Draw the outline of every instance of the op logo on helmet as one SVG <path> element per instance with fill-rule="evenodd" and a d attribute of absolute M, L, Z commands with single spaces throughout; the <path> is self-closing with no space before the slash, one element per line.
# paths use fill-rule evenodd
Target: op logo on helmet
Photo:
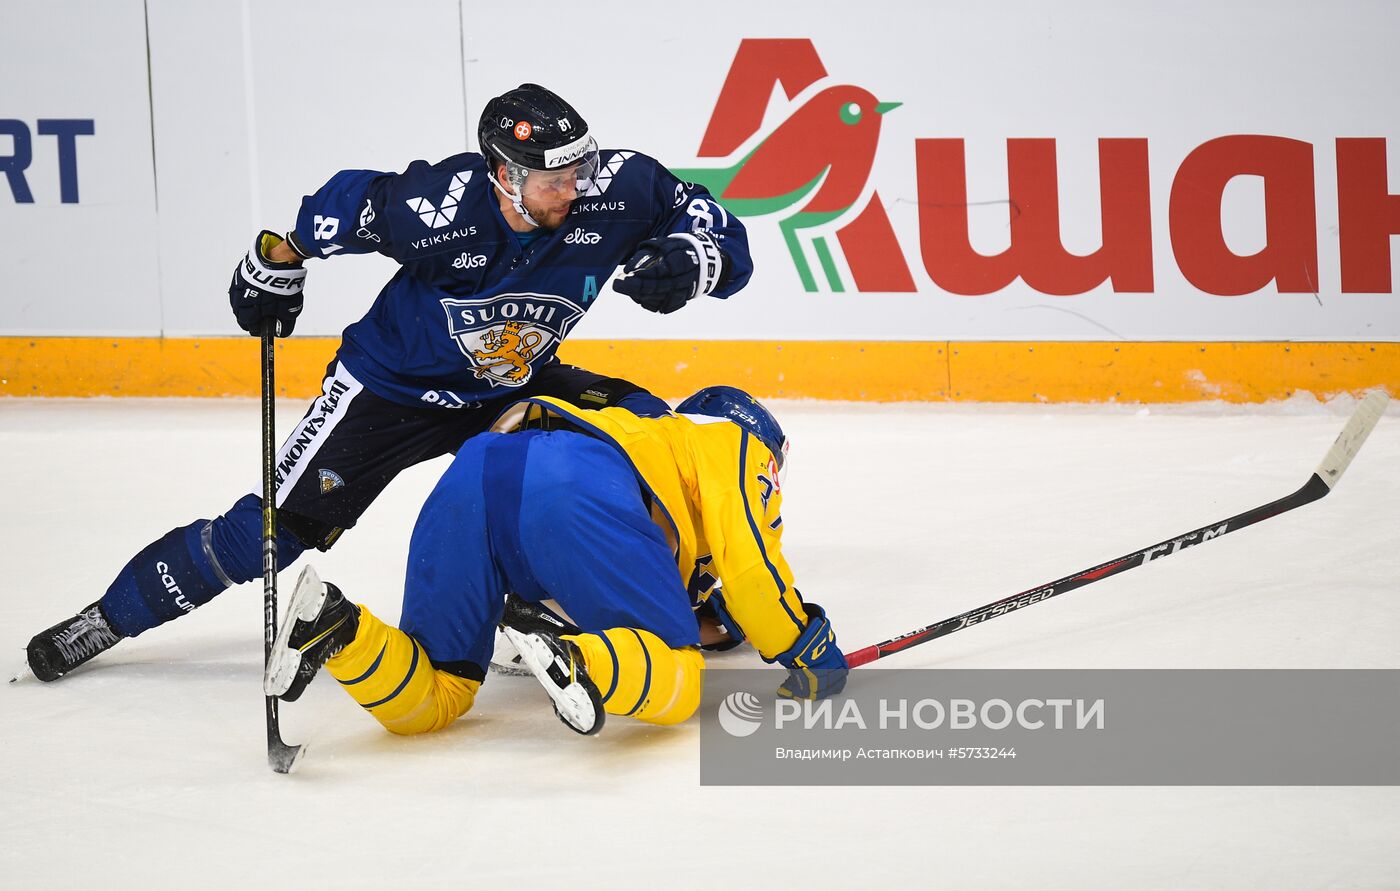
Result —
<path fill-rule="evenodd" d="M 522 120 L 516 123 L 513 131 L 516 139 L 523 141 L 529 139 L 533 132 L 533 128 L 530 122 Z"/>
<path fill-rule="evenodd" d="M 488 380 L 492 386 L 519 387 L 529 381 L 536 366 L 547 360 L 584 312 L 580 306 L 562 297 L 529 293 L 521 293 L 471 300 L 445 298 L 440 301 L 447 315 L 449 332 L 470 362 L 475 378 Z"/>

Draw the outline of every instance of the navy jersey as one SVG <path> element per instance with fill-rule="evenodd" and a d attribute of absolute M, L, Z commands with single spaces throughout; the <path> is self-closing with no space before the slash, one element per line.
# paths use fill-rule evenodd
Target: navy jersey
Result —
<path fill-rule="evenodd" d="M 634 151 L 601 151 L 603 166 L 595 185 L 575 200 L 566 222 L 553 232 L 542 232 L 524 248 L 503 217 L 483 157 L 465 152 L 436 164 L 416 160 L 400 174 L 363 170 L 341 171 L 302 203 L 294 234 L 304 252 L 316 257 L 377 252 L 392 258 L 403 266 L 381 291 L 367 315 L 346 328 L 338 358 L 372 391 L 391 401 L 453 408 L 511 394 L 553 357 L 558 346 L 597 298 L 602 285 L 645 239 L 701 228 L 711 230 L 728 258 L 730 276 L 712 296 L 726 297 L 744 287 L 753 271 L 744 226 L 698 185 L 681 182 L 654 159 Z"/>

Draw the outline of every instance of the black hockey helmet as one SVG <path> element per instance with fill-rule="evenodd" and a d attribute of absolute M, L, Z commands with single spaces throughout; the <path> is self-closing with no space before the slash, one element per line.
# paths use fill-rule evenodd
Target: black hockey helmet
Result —
<path fill-rule="evenodd" d="M 496 161 L 511 162 L 532 170 L 548 170 L 564 166 L 585 157 L 590 139 L 588 124 L 571 105 L 551 91 L 539 85 L 527 83 L 488 101 L 479 122 L 478 136 L 483 155 L 491 153 Z"/>
<path fill-rule="evenodd" d="M 530 223 L 536 223 L 524 209 L 522 196 L 526 181 L 531 172 L 546 172 L 574 165 L 577 194 L 585 194 L 594 183 L 599 167 L 597 144 L 590 134 L 587 123 L 572 106 L 550 90 L 536 84 L 526 83 L 488 101 L 479 121 L 478 136 L 481 153 L 488 160 L 489 175 L 497 188 L 512 200 L 516 210 Z M 497 179 L 496 171 L 500 163 L 505 163 L 508 175 L 505 184 Z"/>

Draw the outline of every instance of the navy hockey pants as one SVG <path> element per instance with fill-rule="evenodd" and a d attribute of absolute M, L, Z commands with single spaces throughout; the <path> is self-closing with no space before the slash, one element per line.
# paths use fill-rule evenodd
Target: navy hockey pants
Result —
<path fill-rule="evenodd" d="M 397 474 L 408 467 L 457 450 L 463 442 L 487 429 L 513 398 L 502 398 L 454 409 L 393 403 L 367 390 L 342 363 L 332 361 L 320 394 L 283 444 L 277 456 L 278 570 L 294 562 L 308 547 L 327 549 L 356 521 Z M 231 586 L 261 577 L 261 494 L 255 491 L 239 498 L 227 512 L 212 520 L 202 519 L 172 530 L 140 551 L 120 572 L 99 603 L 114 630 L 131 637 L 192 611 Z M 549 395 L 586 405 L 619 404 L 641 414 L 665 412 L 667 405 L 634 385 L 556 362 L 538 369 L 528 384 L 509 393 L 510 397 Z"/>

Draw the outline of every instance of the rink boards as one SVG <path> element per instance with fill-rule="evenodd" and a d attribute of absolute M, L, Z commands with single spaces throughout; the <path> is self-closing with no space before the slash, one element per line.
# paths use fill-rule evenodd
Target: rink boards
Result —
<path fill-rule="evenodd" d="M 224 292 L 232 268 L 258 228 L 289 228 L 301 199 L 341 168 L 392 171 L 475 148 L 477 120 L 488 98 L 527 79 L 560 89 L 578 108 L 604 148 L 640 150 L 715 192 L 746 223 L 756 271 L 748 287 L 728 301 L 700 300 L 667 317 L 643 311 L 598 280 L 560 297 L 589 304 L 563 355 L 673 394 L 724 379 L 765 395 L 874 400 L 1090 401 L 1268 400 L 1399 385 L 1400 139 L 1390 97 L 1400 65 L 1388 42 L 1400 23 L 1395 4 L 1225 3 L 1168 6 L 1022 2 L 978 6 L 881 0 L 854 17 L 844 3 L 746 4 L 721 0 L 682 29 L 618 1 L 592 4 L 580 49 L 522 59 L 469 2 L 417 0 L 404 15 L 385 16 L 377 0 L 319 3 L 14 0 L 16 27 L 0 31 L 0 78 L 11 86 L 0 124 L 0 392 L 7 395 L 252 394 L 251 361 L 239 351 Z M 309 265 L 306 310 L 281 359 L 288 394 L 313 393 L 335 335 L 362 315 L 397 266 L 383 256 L 335 256 Z"/>
<path fill-rule="evenodd" d="M 1307 392 L 1321 399 L 1380 386 L 1400 397 L 1400 343 L 1302 343 L 920 342 L 620 341 L 570 340 L 559 350 L 562 360 L 637 381 L 663 397 L 681 397 L 717 381 L 740 386 L 761 397 L 883 401 L 1110 402 L 1272 401 Z M 158 339 L 154 338 L 0 338 L 0 396 L 253 396 L 259 392 L 258 348 L 253 338 Z M 307 398 L 319 392 L 324 370 L 339 342 L 333 338 L 295 338 L 278 343 L 277 378 L 280 395 Z"/>

